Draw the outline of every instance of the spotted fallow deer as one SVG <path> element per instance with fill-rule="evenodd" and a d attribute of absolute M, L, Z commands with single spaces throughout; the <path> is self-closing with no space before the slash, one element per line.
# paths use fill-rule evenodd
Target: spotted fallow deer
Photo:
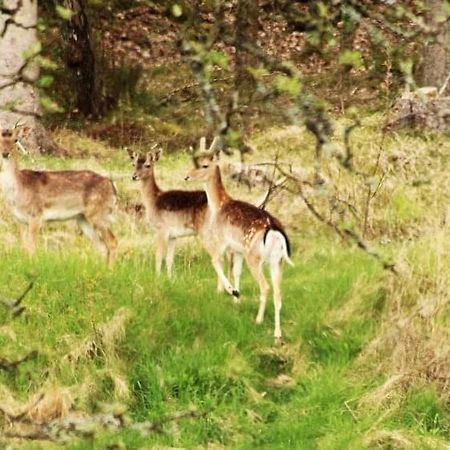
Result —
<path fill-rule="evenodd" d="M 211 257 L 213 266 L 227 292 L 233 296 L 236 302 L 239 301 L 239 292 L 237 287 L 232 285 L 224 273 L 222 265 L 222 255 L 228 250 L 232 250 L 234 255 L 233 270 L 239 276 L 244 257 L 252 274 L 259 284 L 260 292 L 260 301 L 256 321 L 259 325 L 263 321 L 267 297 L 270 287 L 263 273 L 263 264 L 268 261 L 270 268 L 270 272 L 273 289 L 275 313 L 275 323 L 274 334 L 275 338 L 281 338 L 280 312 L 282 305 L 281 291 L 282 269 L 283 259 L 293 266 L 290 256 L 290 244 L 286 233 L 280 221 L 265 211 L 245 202 L 233 199 L 227 192 L 223 184 L 219 164 L 219 153 L 214 151 L 215 139 L 209 150 L 209 154 L 204 154 L 196 158 L 196 168 L 189 172 L 185 179 L 203 181 L 208 203 L 208 210 L 207 225 L 203 228 L 208 238 L 200 239 Z"/>
<path fill-rule="evenodd" d="M 172 270 L 177 238 L 188 236 L 197 235 L 201 238 L 208 239 L 209 237 L 206 231 L 207 199 L 205 192 L 198 190 L 194 191 L 184 190 L 161 190 L 156 181 L 154 167 L 162 153 L 161 149 L 157 149 L 142 155 L 128 149 L 128 153 L 134 167 L 133 180 L 141 181 L 141 195 L 145 208 L 148 222 L 156 230 L 156 247 L 155 258 L 156 272 L 160 274 L 164 257 L 165 259 L 168 277 L 172 277 Z M 224 290 L 220 277 L 217 282 L 217 288 L 219 292 Z M 228 254 L 229 266 L 233 267 L 233 256 L 231 252 Z M 237 286 L 240 278 L 236 278 Z"/>
<path fill-rule="evenodd" d="M 145 207 L 147 219 L 156 232 L 156 246 L 155 259 L 156 271 L 160 275 L 163 259 L 165 259 L 168 277 L 171 277 L 176 243 L 176 238 L 197 234 L 198 230 L 202 225 L 206 211 L 207 200 L 205 191 L 161 190 L 155 179 L 154 167 L 161 155 L 161 149 L 142 154 L 127 150 L 134 167 L 132 179 L 141 181 L 141 196 Z"/>
<path fill-rule="evenodd" d="M 84 234 L 95 243 L 101 243 L 105 247 L 109 264 L 113 263 L 117 246 L 117 241 L 111 229 L 111 216 L 116 206 L 116 190 L 111 180 L 94 172 L 86 170 L 48 171 L 42 171 L 19 169 L 16 155 L 19 133 L 27 131 L 16 128 L 1 130 L 0 147 L 2 167 L 1 172 L 1 186 L 7 205 L 16 219 L 27 227 L 22 231 L 22 241 L 27 252 L 31 255 L 35 249 L 37 236 L 41 227 L 45 222 L 54 221 L 76 220 Z"/>

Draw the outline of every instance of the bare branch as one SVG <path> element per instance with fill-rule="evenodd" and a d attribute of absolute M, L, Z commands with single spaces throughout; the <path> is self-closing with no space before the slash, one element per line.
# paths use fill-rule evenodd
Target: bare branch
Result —
<path fill-rule="evenodd" d="M 34 281 L 31 281 L 22 293 L 16 299 L 12 299 L 0 298 L 0 303 L 7 309 L 12 311 L 13 317 L 16 317 L 23 313 L 25 307 L 20 305 L 28 293 L 30 292 L 34 285 Z"/>
<path fill-rule="evenodd" d="M 17 360 L 13 361 L 9 361 L 3 358 L 0 358 L 0 369 L 9 372 L 16 370 L 18 366 L 32 359 L 34 359 L 38 356 L 38 352 L 35 350 L 33 350 L 23 357 Z"/>

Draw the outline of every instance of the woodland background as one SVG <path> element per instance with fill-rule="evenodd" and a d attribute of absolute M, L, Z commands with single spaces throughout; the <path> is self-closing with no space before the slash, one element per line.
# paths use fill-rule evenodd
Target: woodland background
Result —
<path fill-rule="evenodd" d="M 38 169 L 90 168 L 113 177 L 119 188 L 120 209 L 115 227 L 120 240 L 119 263 L 109 271 L 71 224 L 48 226 L 37 255 L 28 260 L 21 251 L 18 227 L 6 209 L 0 213 L 1 242 L 0 285 L 4 307 L 0 319 L 0 443 L 7 448 L 199 448 L 450 449 L 449 222 L 450 9 L 448 1 L 261 0 L 257 1 L 0 0 L 0 123 L 3 128 L 24 122 L 33 130 L 22 144 L 29 153 L 21 156 L 21 165 Z M 275 345 L 270 332 L 271 310 L 262 328 L 254 325 L 256 287 L 248 274 L 243 277 L 244 302 L 239 308 L 215 292 L 212 268 L 196 241 L 187 240 L 176 258 L 174 282 L 153 276 L 153 237 L 147 226 L 124 147 L 144 152 L 159 143 L 165 155 L 155 171 L 162 187 L 184 188 L 183 179 L 200 137 L 219 135 L 227 186 L 236 197 L 260 204 L 281 218 L 292 238 L 296 268 L 285 268 L 283 320 L 286 337 L 282 345 Z"/>

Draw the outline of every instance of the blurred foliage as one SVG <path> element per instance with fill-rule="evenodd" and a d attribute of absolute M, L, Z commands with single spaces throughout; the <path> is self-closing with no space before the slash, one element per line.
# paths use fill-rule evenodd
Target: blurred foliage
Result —
<path fill-rule="evenodd" d="M 255 106 L 237 104 L 234 110 L 227 109 L 234 86 L 236 62 L 235 21 L 239 2 L 215 0 L 200 1 L 188 0 L 87 0 L 85 4 L 91 30 L 92 45 L 96 56 L 96 76 L 101 96 L 103 116 L 112 118 L 125 113 L 131 120 L 141 113 L 148 115 L 153 114 L 166 122 L 161 128 L 177 129 L 176 135 L 197 133 L 199 125 L 210 130 L 198 108 L 202 105 L 201 88 L 194 74 L 185 79 L 185 65 L 190 63 L 180 44 L 187 41 L 201 60 L 217 104 L 224 116 L 228 115 L 231 122 L 243 115 L 251 128 L 262 128 L 266 122 L 295 121 L 299 104 L 302 117 L 307 119 L 311 111 L 312 124 L 318 116 L 313 111 L 324 111 L 336 108 L 345 109 L 353 105 L 376 108 L 387 104 L 405 84 L 413 85 L 423 43 L 434 39 L 435 31 L 426 27 L 426 3 L 418 0 L 402 0 L 394 2 L 379 2 L 348 0 L 297 1 L 279 0 L 261 0 L 258 20 L 259 36 L 252 51 L 271 56 L 270 64 L 257 54 L 258 63 L 247 69 L 257 84 L 252 100 Z M 43 55 L 52 65 L 51 70 L 45 70 L 41 88 L 52 90 L 56 102 L 75 120 L 73 92 L 63 64 L 64 57 L 60 44 L 61 8 L 55 9 L 55 0 L 40 1 Z M 170 85 L 175 70 L 183 70 L 181 85 Z M 191 115 L 193 128 L 187 129 L 185 115 Z M 279 68 L 284 64 L 296 70 L 291 72 Z"/>

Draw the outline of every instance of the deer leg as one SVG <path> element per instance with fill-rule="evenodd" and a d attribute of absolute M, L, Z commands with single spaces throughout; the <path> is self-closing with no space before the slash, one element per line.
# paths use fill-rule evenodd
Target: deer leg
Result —
<path fill-rule="evenodd" d="M 259 324 L 263 323 L 268 292 L 270 287 L 264 275 L 263 270 L 263 260 L 260 258 L 252 256 L 247 257 L 247 262 L 252 275 L 258 283 L 260 291 L 259 309 L 256 318 L 256 323 Z"/>
<path fill-rule="evenodd" d="M 101 237 L 105 243 L 107 250 L 107 260 L 110 267 L 114 264 L 116 257 L 117 249 L 118 243 L 117 245 L 117 240 L 115 236 L 109 227 L 102 227 L 99 232 Z"/>
<path fill-rule="evenodd" d="M 107 258 L 108 264 L 111 268 L 115 260 L 116 256 L 117 244 L 117 240 L 109 227 L 106 226 L 96 225 L 95 228 L 101 240 L 104 244 L 106 248 L 107 252 Z"/>
<path fill-rule="evenodd" d="M 167 272 L 168 278 L 171 278 L 172 274 L 172 268 L 173 264 L 176 245 L 176 239 L 174 238 L 169 238 L 168 241 L 166 259 Z"/>
<path fill-rule="evenodd" d="M 219 293 L 223 293 L 225 290 L 225 288 L 219 276 L 217 278 L 217 292 Z M 230 279 L 230 276 L 226 277 L 229 279 Z"/>
<path fill-rule="evenodd" d="M 270 268 L 271 278 L 273 289 L 273 295 L 275 316 L 275 320 L 274 337 L 277 339 L 281 338 L 282 334 L 281 329 L 280 318 L 280 314 L 282 306 L 281 288 L 282 274 L 282 259 L 277 261 L 271 261 Z"/>
<path fill-rule="evenodd" d="M 40 218 L 34 217 L 29 220 L 26 236 L 25 243 L 25 249 L 30 257 L 34 253 L 36 244 L 37 236 L 39 232 L 41 225 Z"/>
<path fill-rule="evenodd" d="M 95 230 L 93 226 L 86 218 L 82 217 L 78 218 L 77 219 L 77 223 L 84 235 L 99 249 L 103 251 L 104 249 L 98 235 Z"/>
<path fill-rule="evenodd" d="M 160 275 L 161 271 L 162 264 L 163 258 L 167 248 L 168 242 L 168 237 L 166 233 L 162 231 L 159 231 L 156 235 L 156 239 L 155 262 L 155 266 L 157 275 Z"/>
<path fill-rule="evenodd" d="M 239 291 L 240 287 L 240 280 L 242 268 L 243 260 L 243 255 L 239 253 L 230 253 L 230 259 L 229 257 L 230 264 L 233 274 L 233 278 L 235 289 Z"/>
<path fill-rule="evenodd" d="M 215 270 L 220 281 L 227 292 L 235 298 L 235 301 L 238 301 L 239 295 L 240 295 L 238 290 L 234 289 L 230 282 L 226 276 L 223 270 L 222 262 L 220 253 L 211 255 L 212 260 L 212 264 Z"/>
<path fill-rule="evenodd" d="M 20 226 L 20 230 L 21 242 L 24 250 L 28 249 L 27 248 L 28 232 L 28 225 L 22 225 Z"/>
<path fill-rule="evenodd" d="M 97 213 L 84 214 L 84 217 L 78 219 L 78 222 L 84 234 L 95 242 L 101 242 L 106 250 L 106 255 L 109 267 L 113 265 L 116 256 L 117 244 L 117 240 L 110 227 L 109 221 L 104 214 L 104 210 Z"/>

